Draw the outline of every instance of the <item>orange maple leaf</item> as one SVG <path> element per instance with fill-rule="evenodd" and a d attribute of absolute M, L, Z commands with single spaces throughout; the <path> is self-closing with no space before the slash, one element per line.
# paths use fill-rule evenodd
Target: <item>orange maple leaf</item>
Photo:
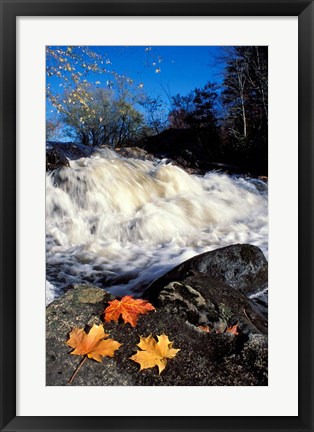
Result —
<path fill-rule="evenodd" d="M 158 366 L 159 374 L 165 369 L 167 363 L 167 359 L 174 358 L 180 349 L 176 349 L 172 348 L 173 344 L 169 339 L 167 335 L 161 334 L 163 335 L 157 335 L 158 342 L 151 335 L 147 337 L 140 337 L 140 341 L 137 346 L 142 349 L 139 351 L 138 349 L 137 353 L 130 357 L 131 360 L 140 364 L 140 370 L 151 368 Z"/>
<path fill-rule="evenodd" d="M 135 299 L 131 296 L 125 296 L 120 300 L 114 300 L 109 302 L 109 306 L 104 310 L 105 318 L 105 322 L 112 321 L 118 321 L 120 314 L 125 323 L 130 323 L 131 327 L 135 327 L 137 323 L 138 317 L 141 314 L 145 314 L 150 311 L 155 310 L 155 307 L 147 301 L 139 299 Z"/>
<path fill-rule="evenodd" d="M 198 325 L 198 328 L 205 332 L 210 333 L 211 331 L 209 327 L 210 326 L 206 326 Z"/>
<path fill-rule="evenodd" d="M 238 328 L 238 324 L 236 324 L 236 325 L 228 327 L 226 330 L 226 332 L 231 333 L 235 335 L 239 335 L 238 330 L 237 332 Z"/>
<path fill-rule="evenodd" d="M 100 362 L 102 357 L 106 356 L 113 357 L 115 352 L 121 345 L 120 343 L 112 339 L 103 340 L 108 337 L 108 334 L 105 334 L 104 330 L 103 325 L 98 325 L 94 324 L 88 333 L 85 332 L 83 328 L 75 328 L 71 331 L 70 336 L 66 344 L 75 349 L 69 354 L 80 355 L 87 355 L 87 357 L 95 360 Z"/>

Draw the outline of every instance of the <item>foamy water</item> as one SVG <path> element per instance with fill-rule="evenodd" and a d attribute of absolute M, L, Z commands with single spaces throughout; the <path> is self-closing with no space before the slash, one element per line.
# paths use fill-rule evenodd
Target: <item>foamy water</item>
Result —
<path fill-rule="evenodd" d="M 154 279 L 179 263 L 197 254 L 235 243 L 249 243 L 259 246 L 267 257 L 268 245 L 268 231 L 267 184 L 260 180 L 239 178 L 212 172 L 202 177 L 188 174 L 180 168 L 164 162 L 154 162 L 120 158 L 111 150 L 102 150 L 95 156 L 70 162 L 70 167 L 64 167 L 46 176 L 47 279 L 49 283 L 49 295 L 51 299 L 59 295 L 64 287 L 74 283 L 88 282 L 107 289 L 115 294 L 138 293 Z"/>

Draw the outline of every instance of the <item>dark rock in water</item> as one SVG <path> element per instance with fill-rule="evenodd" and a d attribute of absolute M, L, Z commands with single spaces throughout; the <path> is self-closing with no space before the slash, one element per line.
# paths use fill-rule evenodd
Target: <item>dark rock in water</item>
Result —
<path fill-rule="evenodd" d="M 225 145 L 219 138 L 215 129 L 208 127 L 198 127 L 194 128 L 170 128 L 157 135 L 147 137 L 143 145 L 146 150 L 158 157 L 168 158 L 178 165 L 185 169 L 192 169 L 200 174 L 213 169 L 220 169 L 226 172 L 235 174 L 264 175 L 268 176 L 267 142 L 253 142 L 245 141 L 242 146 Z"/>
<path fill-rule="evenodd" d="M 149 153 L 145 150 L 141 148 L 137 147 L 123 147 L 121 148 L 115 148 L 115 151 L 122 156 L 126 158 L 134 158 L 142 160 L 150 160 L 152 161 L 156 159 L 153 155 Z"/>
<path fill-rule="evenodd" d="M 80 158 L 85 157 L 91 156 L 95 149 L 92 147 L 85 146 L 80 144 L 69 142 L 60 142 L 46 141 L 46 171 L 51 171 L 57 168 L 64 166 L 69 166 L 69 160 L 75 160 Z"/>
<path fill-rule="evenodd" d="M 104 357 L 101 363 L 89 359 L 77 374 L 72 384 L 77 386 L 86 385 L 105 386 L 109 385 L 128 386 L 188 386 L 192 385 L 221 386 L 258 386 L 267 385 L 267 337 L 254 326 L 249 326 L 237 336 L 229 333 L 206 333 L 186 319 L 182 309 L 180 314 L 169 307 L 170 303 L 166 301 L 156 311 L 140 316 L 137 327 L 133 328 L 128 324 L 111 322 L 105 324 L 105 331 L 112 338 L 123 344 L 116 353 L 114 358 Z M 47 345 L 46 382 L 48 386 L 65 386 L 83 357 L 69 354 L 72 349 L 65 344 L 73 327 L 90 327 L 95 323 L 100 325 L 103 311 L 112 296 L 101 289 L 90 286 L 77 285 L 47 307 L 46 319 Z M 174 347 L 180 349 L 176 357 L 168 361 L 165 370 L 159 375 L 156 367 L 139 372 L 139 365 L 128 359 L 138 350 L 139 336 L 158 335 L 167 334 Z M 187 314 L 195 312 L 193 304 L 213 319 L 227 314 L 228 300 L 227 291 L 214 301 L 204 296 L 200 280 L 191 278 L 188 282 L 191 288 L 187 288 L 188 294 L 183 290 L 179 291 L 181 296 L 191 296 L 193 301 L 187 300 Z M 234 308 L 240 314 L 242 303 L 248 308 L 248 312 L 252 313 L 241 294 L 234 291 Z M 221 307 L 221 311 L 216 310 L 215 301 L 225 300 L 225 307 Z"/>
<path fill-rule="evenodd" d="M 212 130 L 206 128 L 190 129 L 176 129 L 170 128 L 155 136 L 148 137 L 145 146 L 145 150 L 159 157 L 169 158 L 183 168 L 191 168 L 197 170 L 200 174 L 205 172 L 211 168 L 211 161 L 215 160 L 219 147 L 217 143 L 213 138 Z"/>
<path fill-rule="evenodd" d="M 48 149 L 46 152 L 46 171 L 52 171 L 63 166 L 69 167 L 69 162 L 65 155 L 64 155 L 62 151 L 57 148 L 51 148 L 53 149 Z"/>
<path fill-rule="evenodd" d="M 182 263 L 152 283 L 148 288 L 144 297 L 154 295 L 150 293 L 158 291 L 170 282 L 175 281 L 181 281 L 194 272 L 201 273 L 219 281 L 227 284 L 245 294 L 256 293 L 267 286 L 268 278 L 268 264 L 266 259 L 262 252 L 258 247 L 247 244 L 236 244 L 198 255 Z"/>

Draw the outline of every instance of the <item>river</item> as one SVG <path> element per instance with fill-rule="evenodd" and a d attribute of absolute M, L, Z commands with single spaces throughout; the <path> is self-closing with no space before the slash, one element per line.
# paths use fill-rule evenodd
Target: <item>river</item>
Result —
<path fill-rule="evenodd" d="M 121 295 L 132 293 L 137 296 L 152 281 L 176 265 L 197 254 L 235 243 L 249 243 L 260 247 L 267 258 L 268 252 L 268 185 L 262 180 L 229 175 L 217 172 L 210 172 L 203 176 L 192 175 L 164 160 L 148 161 L 123 158 L 113 151 L 104 148 L 92 156 L 70 161 L 70 167 L 64 167 L 46 174 L 46 246 L 47 280 L 46 287 L 47 303 L 59 296 L 68 285 L 78 283 L 88 283 L 108 289 L 114 294 Z"/>

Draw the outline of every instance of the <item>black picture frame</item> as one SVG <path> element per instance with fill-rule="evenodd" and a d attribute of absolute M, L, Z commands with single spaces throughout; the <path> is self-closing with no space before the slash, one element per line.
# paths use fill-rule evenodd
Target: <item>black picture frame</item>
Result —
<path fill-rule="evenodd" d="M 163 431 L 194 430 L 225 431 L 269 431 L 285 430 L 302 432 L 313 431 L 313 365 L 313 311 L 313 135 L 314 120 L 313 115 L 313 35 L 313 2 L 298 0 L 229 0 L 225 1 L 217 0 L 140 1 L 98 0 L 35 1 L 25 0 L 0 0 L 1 10 L 1 86 L 0 90 L 1 100 L 0 191 L 1 209 L 0 218 L 1 312 L 1 431 L 118 431 L 145 430 Z M 299 415 L 294 417 L 105 417 L 75 417 L 40 417 L 22 417 L 16 416 L 16 312 L 16 294 L 14 288 L 16 282 L 16 118 L 16 16 L 70 16 L 82 16 L 234 16 L 298 16 L 298 38 L 299 58 L 298 62 L 299 84 L 299 158 L 298 162 L 299 176 L 299 368 Z"/>

